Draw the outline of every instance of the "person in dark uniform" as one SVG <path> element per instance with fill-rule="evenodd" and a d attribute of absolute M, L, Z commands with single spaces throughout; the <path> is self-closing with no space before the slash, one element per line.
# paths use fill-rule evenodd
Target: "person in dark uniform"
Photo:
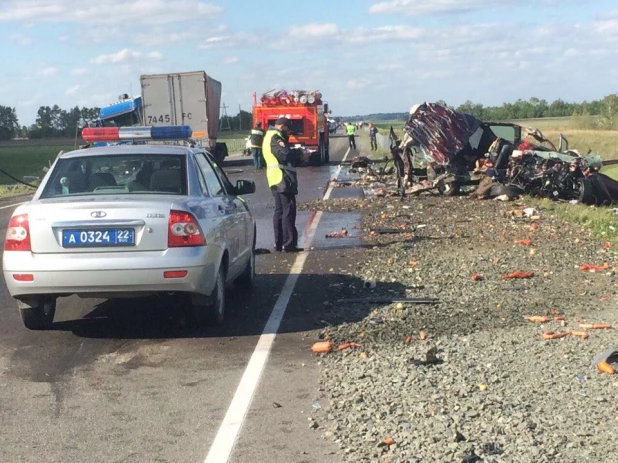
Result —
<path fill-rule="evenodd" d="M 296 168 L 300 161 L 300 154 L 297 150 L 291 149 L 288 140 L 290 128 L 290 120 L 284 117 L 276 120 L 274 128 L 267 131 L 263 144 L 263 154 L 266 162 L 268 183 L 275 200 L 275 209 L 273 220 L 275 247 L 276 251 L 293 252 L 299 252 L 304 250 L 298 247 L 298 233 L 295 225 L 296 217 L 296 196 L 298 192 L 298 186 Z"/>
<path fill-rule="evenodd" d="M 252 156 L 253 156 L 254 164 L 255 169 L 261 169 L 264 167 L 262 163 L 263 162 L 262 149 L 263 140 L 265 131 L 262 128 L 262 122 L 257 122 L 255 127 L 251 131 L 251 139 L 250 137 Z"/>

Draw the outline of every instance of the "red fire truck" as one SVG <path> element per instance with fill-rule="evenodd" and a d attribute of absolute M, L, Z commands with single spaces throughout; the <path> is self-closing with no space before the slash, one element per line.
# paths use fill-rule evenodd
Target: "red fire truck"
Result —
<path fill-rule="evenodd" d="M 274 126 L 275 121 L 280 117 L 287 117 L 291 122 L 290 142 L 294 147 L 303 149 L 303 162 L 312 165 L 320 165 L 329 163 L 329 141 L 328 104 L 323 102 L 321 93 L 317 91 L 296 91 L 288 92 L 284 90 L 273 90 L 262 95 L 259 103 L 254 92 L 253 117 L 253 125 L 260 121 L 265 130 Z"/>

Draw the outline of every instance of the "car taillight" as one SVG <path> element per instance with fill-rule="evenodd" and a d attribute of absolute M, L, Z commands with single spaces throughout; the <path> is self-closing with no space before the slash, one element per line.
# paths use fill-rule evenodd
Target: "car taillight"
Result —
<path fill-rule="evenodd" d="M 22 215 L 17 215 L 12 217 L 9 223 L 7 230 L 4 247 L 4 251 L 31 251 L 31 246 L 29 224 L 27 213 Z"/>
<path fill-rule="evenodd" d="M 202 246 L 206 244 L 201 228 L 196 218 L 190 213 L 182 211 L 176 211 L 172 210 L 170 213 L 168 239 L 168 247 L 177 247 Z"/>

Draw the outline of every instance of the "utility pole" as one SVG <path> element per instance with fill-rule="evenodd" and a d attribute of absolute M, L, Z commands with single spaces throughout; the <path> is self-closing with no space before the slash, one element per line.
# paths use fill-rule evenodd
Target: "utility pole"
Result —
<path fill-rule="evenodd" d="M 227 107 L 224 102 L 221 108 L 222 112 L 221 110 L 220 125 L 219 130 L 222 131 L 226 130 L 230 132 L 232 131 L 229 119 L 227 112 Z M 224 123 L 228 127 L 226 128 L 224 127 Z"/>
<path fill-rule="evenodd" d="M 242 131 L 242 113 L 241 106 L 239 103 L 239 111 L 238 115 L 239 121 L 239 131 Z"/>

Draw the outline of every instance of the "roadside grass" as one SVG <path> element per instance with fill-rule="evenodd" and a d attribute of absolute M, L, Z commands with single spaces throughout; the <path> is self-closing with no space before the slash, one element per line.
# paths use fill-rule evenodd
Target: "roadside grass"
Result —
<path fill-rule="evenodd" d="M 74 150 L 73 144 L 65 146 L 28 146 L 0 147 L 0 168 L 22 181 L 24 176 L 36 176 L 42 178 L 44 175 L 43 167 L 48 167 L 55 159 L 61 150 L 68 151 Z M 12 185 L 18 183 L 0 172 L 0 185 Z"/>
<path fill-rule="evenodd" d="M 612 208 L 591 206 L 587 206 L 582 204 L 574 204 L 554 202 L 548 199 L 543 199 L 527 197 L 526 203 L 544 208 L 546 214 L 556 216 L 567 222 L 576 224 L 590 230 L 596 238 L 614 242 L 618 242 L 618 216 Z"/>
<path fill-rule="evenodd" d="M 0 198 L 5 198 L 22 195 L 29 194 L 33 194 L 36 190 L 32 188 L 25 185 L 17 184 L 15 185 L 0 185 Z"/>

